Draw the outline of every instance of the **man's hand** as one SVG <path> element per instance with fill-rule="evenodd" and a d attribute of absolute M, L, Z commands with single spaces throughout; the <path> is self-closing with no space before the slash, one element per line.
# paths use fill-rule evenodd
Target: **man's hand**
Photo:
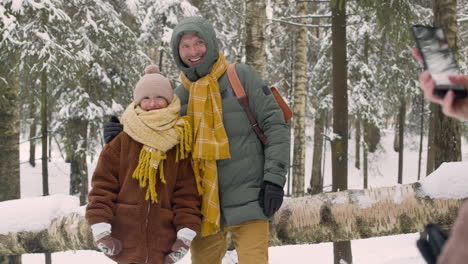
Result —
<path fill-rule="evenodd" d="M 443 99 L 438 97 L 434 95 L 434 90 L 436 85 L 429 71 L 427 70 L 419 74 L 419 81 L 420 85 L 423 90 L 425 98 L 434 103 L 436 103 L 442 106 L 442 110 L 445 115 L 459 119 L 459 120 L 468 121 L 468 98 L 460 99 L 455 100 L 455 95 L 453 91 L 448 91 Z M 448 77 L 451 82 L 458 85 L 461 85 L 468 89 L 468 75 L 463 75 L 449 75 Z M 419 61 L 423 61 L 417 49 L 413 49 L 413 54 Z"/>
<path fill-rule="evenodd" d="M 117 239 L 111 236 L 110 232 L 105 232 L 96 238 L 96 244 L 99 250 L 106 254 L 106 255 L 113 256 L 117 255 L 121 252 L 122 248 L 121 242 Z"/>
<path fill-rule="evenodd" d="M 268 217 L 272 217 L 276 212 L 280 208 L 283 201 L 284 192 L 283 188 L 273 183 L 266 181 L 265 180 L 259 193 L 259 204 L 263 209 L 263 213 Z"/>
<path fill-rule="evenodd" d="M 120 122 L 118 118 L 115 116 L 111 116 L 109 122 L 104 123 L 103 130 L 104 130 L 103 135 L 104 133 L 104 140 L 106 144 L 108 143 L 114 138 L 121 132 L 123 131 L 123 126 Z"/>

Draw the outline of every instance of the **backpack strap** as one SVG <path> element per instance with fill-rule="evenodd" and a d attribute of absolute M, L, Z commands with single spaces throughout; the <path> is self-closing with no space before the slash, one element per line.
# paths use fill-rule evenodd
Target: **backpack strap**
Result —
<path fill-rule="evenodd" d="M 259 126 L 253 115 L 249 105 L 249 101 L 244 89 L 241 83 L 235 70 L 235 64 L 229 64 L 227 70 L 229 80 L 232 86 L 238 100 L 240 104 L 243 108 L 245 112 L 254 131 L 262 143 L 265 145 L 268 143 L 268 140 Z"/>

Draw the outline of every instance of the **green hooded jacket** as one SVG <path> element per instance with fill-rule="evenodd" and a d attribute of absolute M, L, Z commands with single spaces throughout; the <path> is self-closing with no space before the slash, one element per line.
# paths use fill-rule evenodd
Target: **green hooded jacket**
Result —
<path fill-rule="evenodd" d="M 264 214 L 259 204 L 259 193 L 263 181 L 268 181 L 283 187 L 285 183 L 285 176 L 289 168 L 290 142 L 289 126 L 284 120 L 282 112 L 268 88 L 253 68 L 244 64 L 236 64 L 236 71 L 248 97 L 251 110 L 259 125 L 268 139 L 269 143 L 263 146 L 251 127 L 246 114 L 236 97 L 227 76 L 227 71 L 218 80 L 222 99 L 223 117 L 223 123 L 228 136 L 231 158 L 217 161 L 222 225 L 235 225 L 249 220 L 268 219 Z M 195 81 L 209 73 L 218 58 L 219 50 L 215 32 L 211 24 L 205 19 L 201 17 L 190 17 L 181 21 L 174 29 L 171 41 L 171 46 L 175 62 L 181 70 L 191 81 Z M 194 33 L 206 41 L 207 52 L 202 63 L 193 67 L 187 67 L 182 61 L 178 52 L 178 46 L 181 36 L 187 33 Z M 181 85 L 174 90 L 182 102 L 181 114 L 186 115 L 188 101 L 190 96 L 185 86 Z"/>

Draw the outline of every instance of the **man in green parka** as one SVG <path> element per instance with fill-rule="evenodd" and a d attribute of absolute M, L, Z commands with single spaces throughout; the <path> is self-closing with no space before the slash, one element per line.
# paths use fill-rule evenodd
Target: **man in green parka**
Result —
<path fill-rule="evenodd" d="M 192 264 L 220 264 L 227 249 L 226 234 L 230 232 L 237 251 L 240 264 L 257 264 L 268 263 L 269 220 L 279 208 L 283 200 L 285 179 L 289 166 L 290 140 L 289 128 L 279 107 L 269 89 L 253 68 L 244 64 L 237 64 L 235 68 L 249 101 L 250 108 L 258 124 L 268 139 L 268 143 L 264 146 L 254 132 L 244 110 L 238 102 L 228 78 L 226 70 L 228 65 L 223 55 L 219 50 L 215 31 L 210 23 L 202 17 L 189 17 L 181 21 L 175 28 L 172 35 L 171 46 L 175 63 L 182 72 L 180 76 L 182 83 L 175 91 L 182 103 L 181 114 L 193 116 L 194 140 L 192 156 L 195 173 L 201 177 L 201 190 L 203 194 L 202 211 L 202 233 L 197 235 L 191 244 Z M 105 127 L 105 138 L 112 138 L 112 131 L 107 132 Z"/>

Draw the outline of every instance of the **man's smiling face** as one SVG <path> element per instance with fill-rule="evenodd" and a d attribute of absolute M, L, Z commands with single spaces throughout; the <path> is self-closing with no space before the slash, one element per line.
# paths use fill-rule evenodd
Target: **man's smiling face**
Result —
<path fill-rule="evenodd" d="M 206 43 L 203 39 L 192 33 L 189 33 L 182 35 L 179 44 L 179 55 L 182 60 L 188 67 L 192 67 L 197 65 L 201 63 L 204 59 L 204 57 L 207 51 Z"/>

